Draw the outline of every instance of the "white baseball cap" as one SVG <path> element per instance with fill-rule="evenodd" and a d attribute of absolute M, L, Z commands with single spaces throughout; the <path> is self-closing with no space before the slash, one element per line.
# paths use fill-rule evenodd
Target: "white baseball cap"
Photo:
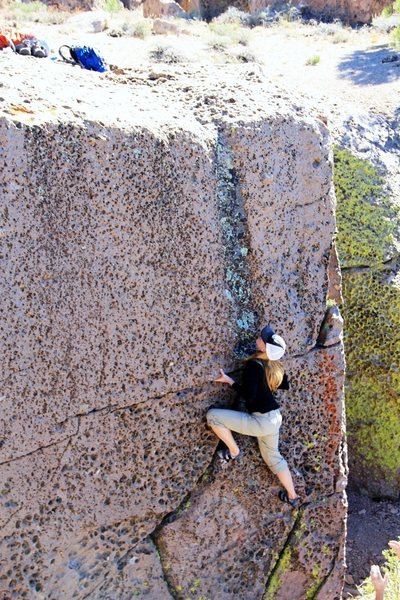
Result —
<path fill-rule="evenodd" d="M 284 354 L 286 350 L 286 344 L 283 338 L 274 332 L 270 326 L 267 326 L 262 329 L 261 334 L 261 339 L 265 342 L 266 346 L 266 353 L 269 360 L 279 360 Z"/>

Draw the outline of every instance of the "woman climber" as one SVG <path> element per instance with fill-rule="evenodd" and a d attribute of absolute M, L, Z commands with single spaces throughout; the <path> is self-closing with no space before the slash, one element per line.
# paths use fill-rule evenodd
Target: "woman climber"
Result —
<path fill-rule="evenodd" d="M 282 421 L 282 417 L 275 396 L 276 389 L 289 389 L 288 379 L 279 360 L 284 354 L 286 347 L 284 340 L 274 332 L 269 325 L 262 329 L 260 336 L 256 341 L 257 352 L 246 359 L 241 386 L 237 383 L 220 368 L 221 375 L 214 381 L 231 385 L 245 401 L 248 413 L 225 409 L 213 408 L 207 412 L 207 422 L 217 436 L 228 446 L 217 453 L 226 461 L 233 461 L 239 459 L 242 453 L 232 435 L 232 431 L 243 434 L 257 437 L 258 443 L 262 457 L 270 469 L 278 478 L 285 489 L 280 491 L 278 495 L 281 501 L 288 503 L 294 508 L 299 508 L 300 500 L 295 491 L 291 474 L 286 461 L 279 452 L 279 431 Z"/>

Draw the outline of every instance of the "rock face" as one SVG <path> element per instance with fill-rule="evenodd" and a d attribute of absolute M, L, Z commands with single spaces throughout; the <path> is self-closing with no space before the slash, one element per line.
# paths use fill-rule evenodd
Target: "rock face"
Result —
<path fill-rule="evenodd" d="M 290 4 L 296 7 L 298 6 L 305 14 L 318 18 L 331 19 L 337 18 L 349 23 L 370 23 L 373 17 L 381 13 L 383 9 L 391 3 L 386 0 L 330 0 L 326 1 L 320 0 L 296 0 Z M 259 11 L 269 6 L 272 7 L 280 3 L 274 0 L 203 0 L 203 14 L 210 19 L 220 14 L 232 6 L 244 11 L 253 12 Z"/>
<path fill-rule="evenodd" d="M 342 0 L 336 1 L 310 0 L 306 0 L 300 3 L 313 16 L 329 19 L 339 18 L 346 22 L 353 24 L 360 23 L 370 23 L 374 17 L 380 14 L 384 8 L 391 3 L 386 0 Z"/>
<path fill-rule="evenodd" d="M 398 166 L 400 161 L 398 123 L 390 123 L 382 117 L 359 111 L 344 116 L 337 135 L 342 147 L 336 151 L 335 181 L 338 200 L 338 247 L 343 273 L 343 284 L 345 328 L 345 343 L 347 360 L 346 397 L 349 451 L 350 481 L 353 486 L 373 497 L 387 497 L 397 500 L 400 493 L 400 453 L 398 444 L 400 416 L 399 402 L 400 386 L 398 371 L 400 360 L 400 235 L 400 211 L 399 206 L 400 180 Z"/>
<path fill-rule="evenodd" d="M 186 14 L 182 9 L 179 4 L 173 0 L 144 0 L 143 5 L 143 16 L 156 18 L 163 17 L 184 17 Z"/>
<path fill-rule="evenodd" d="M 185 12 L 189 15 L 193 15 L 200 16 L 202 11 L 201 4 L 201 0 L 180 0 L 179 4 Z"/>
<path fill-rule="evenodd" d="M 1 317 L 1 547 L 0 581 L 7 598 L 84 599 L 148 598 L 281 599 L 313 597 L 322 600 L 339 600 L 344 569 L 345 481 L 343 394 L 344 365 L 342 343 L 321 336 L 328 285 L 327 271 L 335 227 L 330 140 L 325 125 L 294 109 L 251 68 L 222 66 L 186 73 L 185 68 L 163 69 L 163 84 L 136 70 L 134 76 L 90 73 L 43 61 L 32 62 L 29 73 L 19 72 L 14 55 L 2 56 L 2 110 L 0 119 L 2 254 L 0 283 L 3 302 Z M 203 421 L 209 405 L 229 405 L 232 393 L 212 383 L 220 365 L 231 371 L 239 364 L 235 360 L 266 321 L 272 323 L 286 339 L 289 350 L 285 362 L 292 388 L 281 396 L 284 419 L 280 447 L 288 461 L 304 505 L 295 513 L 277 499 L 278 484 L 258 455 L 255 440 L 238 436 L 245 453 L 243 461 L 226 469 L 215 456 L 216 440 Z"/>

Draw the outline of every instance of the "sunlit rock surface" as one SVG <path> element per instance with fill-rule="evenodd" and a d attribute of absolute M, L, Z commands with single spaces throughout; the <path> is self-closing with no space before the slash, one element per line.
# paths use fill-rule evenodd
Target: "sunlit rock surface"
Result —
<path fill-rule="evenodd" d="M 250 599 L 340 598 L 344 566 L 345 464 L 343 394 L 344 360 L 340 334 L 331 345 L 324 334 L 329 261 L 335 228 L 330 139 L 324 124 L 291 107 L 290 101 L 249 67 L 170 68 L 159 78 L 146 72 L 99 75 L 48 62 L 32 61 L 27 72 L 17 70 L 14 55 L 4 56 L 0 126 L 1 152 L 1 374 L 1 589 L 11 598 L 81 599 L 174 598 Z M 233 398 L 230 391 L 211 383 L 221 366 L 234 371 L 261 324 L 269 322 L 287 339 L 288 352 L 284 362 L 291 381 L 290 392 L 281 392 L 283 418 L 281 446 L 304 504 L 296 513 L 277 499 L 278 484 L 260 458 L 254 439 L 239 438 L 246 454 L 241 462 L 226 469 L 215 456 L 216 438 L 205 426 L 205 413 L 211 404 L 226 406 Z M 46 94 L 50 79 L 53 95 Z"/>

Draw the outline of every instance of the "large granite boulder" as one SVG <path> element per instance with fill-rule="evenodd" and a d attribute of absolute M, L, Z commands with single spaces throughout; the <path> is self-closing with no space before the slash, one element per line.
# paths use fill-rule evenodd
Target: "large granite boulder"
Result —
<path fill-rule="evenodd" d="M 2 57 L 0 132 L 1 197 L 1 348 L 0 581 L 10 598 L 76 599 L 181 598 L 246 599 L 312 597 L 321 600 L 339 600 L 343 580 L 346 503 L 344 492 L 346 479 L 343 400 L 344 361 L 341 341 L 327 340 L 324 331 L 329 264 L 335 225 L 330 138 L 324 124 L 291 107 L 289 101 L 249 67 L 200 67 L 189 76 L 185 67 L 164 68 L 163 84 L 137 69 L 135 76 L 91 73 L 40 60 L 24 65 L 12 55 Z M 291 381 L 291 392 L 282 394 L 282 446 L 304 503 L 296 513 L 277 499 L 278 482 L 262 462 L 253 439 L 240 438 L 246 457 L 230 471 L 216 459 L 216 437 L 206 429 L 204 416 L 210 404 L 229 405 L 232 393 L 212 383 L 220 365 L 232 372 L 259 326 L 268 321 L 288 340 L 286 365 Z"/>

